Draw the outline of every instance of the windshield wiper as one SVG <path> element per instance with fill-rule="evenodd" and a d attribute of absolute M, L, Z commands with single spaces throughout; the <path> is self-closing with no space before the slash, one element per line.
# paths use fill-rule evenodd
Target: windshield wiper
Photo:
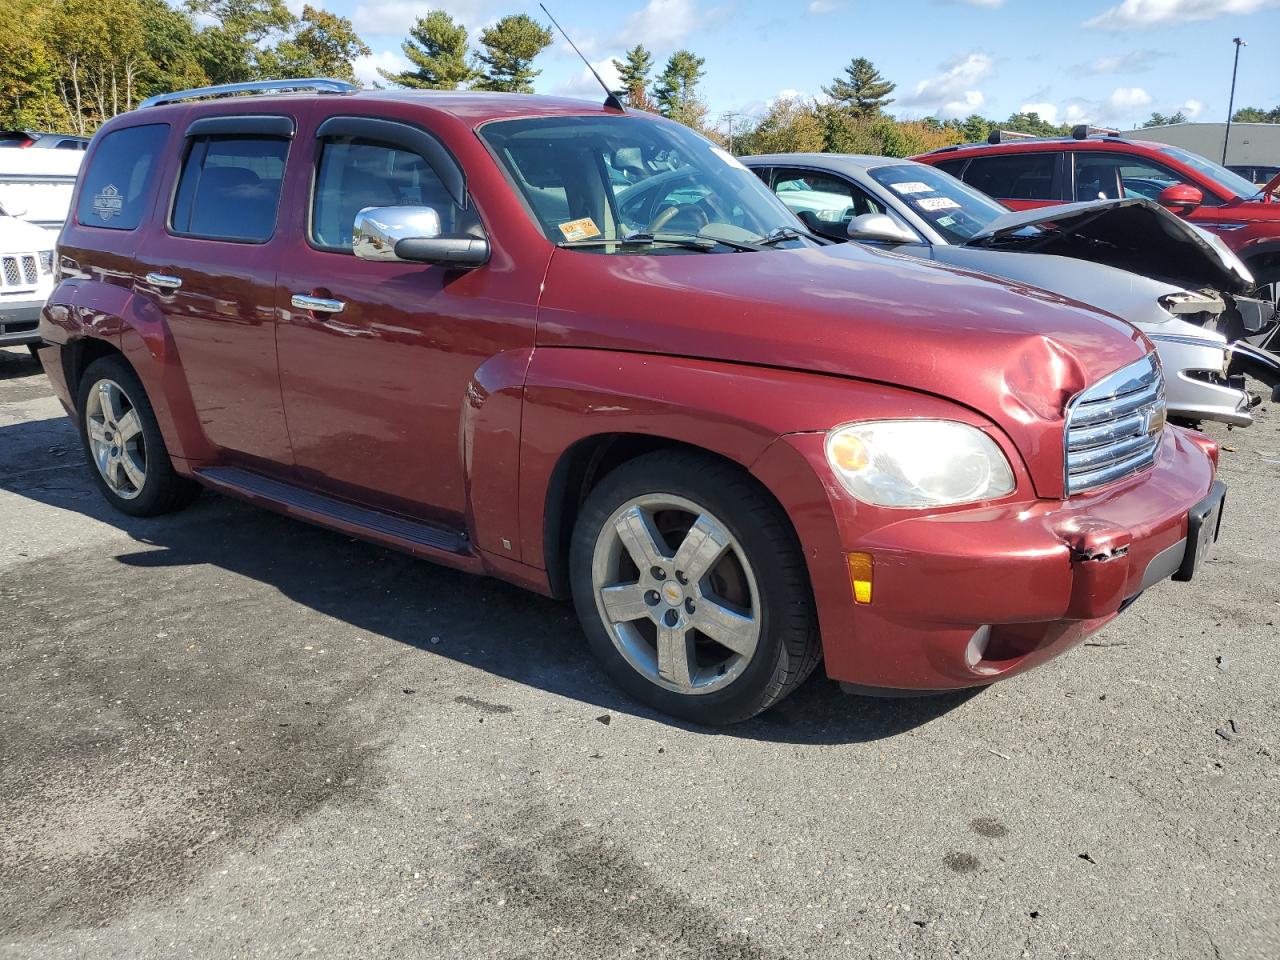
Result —
<path fill-rule="evenodd" d="M 822 245 L 827 245 L 833 242 L 808 231 L 790 227 L 779 227 L 760 240 L 754 241 L 757 247 L 771 247 L 787 240 L 805 238 L 813 240 Z"/>
<path fill-rule="evenodd" d="M 758 244 L 731 240 L 716 237 L 672 234 L 635 233 L 621 238 L 609 239 L 599 237 L 560 242 L 557 246 L 569 248 L 592 247 L 613 245 L 628 246 L 641 246 L 655 244 L 667 244 L 702 252 L 711 252 L 718 246 L 725 246 L 738 251 L 756 251 L 762 248 Z"/>

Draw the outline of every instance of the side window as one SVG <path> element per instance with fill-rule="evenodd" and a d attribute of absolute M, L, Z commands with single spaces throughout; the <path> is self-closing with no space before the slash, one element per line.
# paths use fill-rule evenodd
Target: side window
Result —
<path fill-rule="evenodd" d="M 1056 152 L 1027 153 L 973 157 L 964 173 L 964 181 L 979 190 L 997 199 L 1046 200 L 1057 200 L 1060 196 L 1055 184 L 1058 156 Z"/>
<path fill-rule="evenodd" d="M 967 161 L 966 159 L 954 159 L 935 163 L 934 166 L 959 179 L 963 179 L 961 175 Z"/>
<path fill-rule="evenodd" d="M 1163 190 L 1184 180 L 1178 173 L 1161 164 L 1131 155 L 1115 153 L 1079 153 L 1076 157 L 1076 198 L 1080 200 L 1130 198 L 1144 198 L 1155 201 Z M 1204 201 L 1208 205 L 1217 205 L 1217 199 L 1206 192 Z"/>
<path fill-rule="evenodd" d="M 477 222 L 473 210 L 464 210 L 457 206 L 431 166 L 419 155 L 391 145 L 351 138 L 334 138 L 323 141 L 312 201 L 310 235 L 312 244 L 326 250 L 351 252 L 355 215 L 367 207 L 416 206 L 432 207 L 439 214 L 442 232 L 446 234 L 462 233 Z"/>
<path fill-rule="evenodd" d="M 246 243 L 265 243 L 274 232 L 289 141 L 283 138 L 226 136 L 228 137 L 192 138 L 180 177 L 170 220 L 170 229 L 177 234 L 200 238 Z"/>
<path fill-rule="evenodd" d="M 169 132 L 169 124 L 151 124 L 120 129 L 107 134 L 96 148 L 89 165 L 85 171 L 76 213 L 77 222 L 81 225 L 121 230 L 134 230 L 148 211 L 153 196 L 151 188 L 161 152 Z"/>
<path fill-rule="evenodd" d="M 853 217 L 869 213 L 882 213 L 886 209 L 859 188 L 842 178 L 812 171 L 777 169 L 773 189 L 781 201 L 798 216 L 809 212 L 829 232 L 841 233 Z"/>

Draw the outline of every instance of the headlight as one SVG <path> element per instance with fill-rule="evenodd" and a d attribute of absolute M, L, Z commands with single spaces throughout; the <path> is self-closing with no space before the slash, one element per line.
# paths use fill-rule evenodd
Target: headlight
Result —
<path fill-rule="evenodd" d="M 42 270 L 45 273 L 52 273 L 54 264 L 54 251 L 50 250 L 43 250 L 38 253 Z"/>
<path fill-rule="evenodd" d="M 1000 497 L 1013 492 L 1015 485 L 1011 467 L 997 444 L 979 429 L 959 422 L 938 420 L 887 420 L 858 423 L 838 428 L 828 434 L 825 447 L 827 459 L 845 488 L 857 499 L 873 505 L 904 508 L 961 504 Z"/>

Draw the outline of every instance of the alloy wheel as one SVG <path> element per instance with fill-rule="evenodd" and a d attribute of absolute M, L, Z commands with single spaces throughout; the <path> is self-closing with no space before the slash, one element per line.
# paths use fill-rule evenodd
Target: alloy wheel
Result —
<path fill-rule="evenodd" d="M 592 584 L 597 610 L 616 648 L 633 668 L 657 686 L 683 694 L 704 694 L 727 686 L 747 668 L 759 645 L 761 626 L 760 603 L 756 577 L 743 548 L 722 521 L 692 501 L 672 495 L 652 494 L 631 499 L 616 510 L 598 535 L 592 559 Z"/>
<path fill-rule="evenodd" d="M 115 381 L 105 378 L 96 382 L 89 392 L 85 406 L 85 427 L 93 460 L 104 481 L 113 493 L 123 499 L 132 500 L 140 494 L 146 482 L 146 452 L 145 439 L 139 414 L 126 392 Z"/>

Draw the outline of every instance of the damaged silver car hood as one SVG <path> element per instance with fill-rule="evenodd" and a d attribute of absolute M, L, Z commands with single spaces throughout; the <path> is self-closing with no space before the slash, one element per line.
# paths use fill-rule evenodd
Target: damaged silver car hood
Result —
<path fill-rule="evenodd" d="M 969 240 L 964 246 L 1049 254 L 1086 260 L 1149 276 L 1157 276 L 1183 287 L 1208 287 L 1228 293 L 1247 293 L 1256 283 L 1246 267 L 1221 239 L 1180 218 L 1158 204 L 1142 198 L 1078 202 L 1003 214 Z M 1035 233 L 1024 232 L 1031 227 L 1041 228 Z"/>

